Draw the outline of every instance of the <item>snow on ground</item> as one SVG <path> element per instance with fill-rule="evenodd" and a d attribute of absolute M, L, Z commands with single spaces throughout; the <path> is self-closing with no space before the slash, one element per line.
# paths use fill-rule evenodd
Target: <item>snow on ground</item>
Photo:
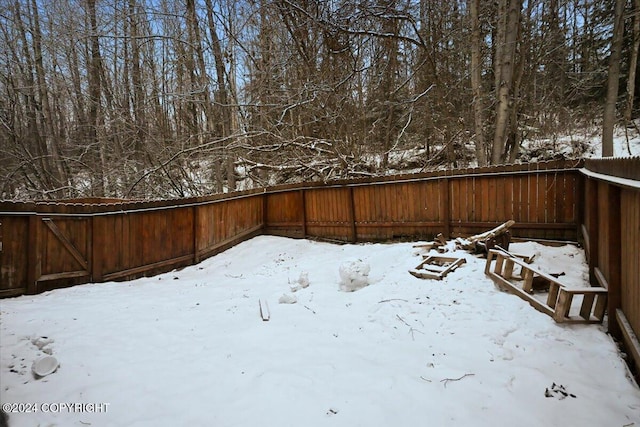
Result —
<path fill-rule="evenodd" d="M 551 138 L 540 138 L 532 137 L 523 142 L 521 152 L 525 160 L 533 162 L 553 158 L 556 153 L 561 154 L 567 158 L 575 158 L 579 157 L 590 158 L 602 158 L 602 127 L 585 127 L 567 135 L 561 135 Z M 640 156 L 640 134 L 636 128 L 626 128 L 622 126 L 615 126 L 613 146 L 614 157 L 625 157 Z"/>
<path fill-rule="evenodd" d="M 441 281 L 417 279 L 408 273 L 421 259 L 411 243 L 344 245 L 262 236 L 241 244 L 198 265 L 159 276 L 120 283 L 92 284 L 0 301 L 0 402 L 36 404 L 37 413 L 10 413 L 10 426 L 364 426 L 611 426 L 640 426 L 640 390 L 630 377 L 616 347 L 599 325 L 558 325 L 517 297 L 499 291 L 483 273 L 484 261 L 461 251 L 468 262 Z M 574 247 L 549 248 L 529 243 L 511 246 L 515 252 L 538 251 L 537 262 L 540 269 L 545 257 L 568 274 L 567 281 L 584 280 L 584 259 Z M 368 286 L 353 292 L 340 291 L 340 267 L 349 264 L 371 267 L 367 274 Z M 30 371 L 34 359 L 49 352 L 61 362 L 57 372 L 36 381 Z M 259 298 L 268 302 L 272 319 L 263 322 L 259 314 Z M 92 403 L 103 412 L 90 412 L 90 405 L 67 411 L 62 403 Z M 291 293 L 295 288 L 296 304 L 277 304 L 280 297 Z"/>

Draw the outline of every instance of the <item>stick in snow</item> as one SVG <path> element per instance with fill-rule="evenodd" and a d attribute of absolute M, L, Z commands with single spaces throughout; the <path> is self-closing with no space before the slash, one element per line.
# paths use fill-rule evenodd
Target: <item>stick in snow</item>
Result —
<path fill-rule="evenodd" d="M 451 378 L 446 378 L 440 381 L 444 383 L 444 387 L 446 388 L 446 386 L 449 381 L 458 381 L 468 376 L 472 376 L 475 374 L 471 373 L 467 373 L 458 378 L 453 379 Z"/>

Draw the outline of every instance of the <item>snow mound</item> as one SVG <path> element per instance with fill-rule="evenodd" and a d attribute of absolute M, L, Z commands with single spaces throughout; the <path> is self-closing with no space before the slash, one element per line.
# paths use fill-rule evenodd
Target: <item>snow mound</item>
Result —
<path fill-rule="evenodd" d="M 354 261 L 349 261 L 342 263 L 339 269 L 340 279 L 340 290 L 347 292 L 352 292 L 367 286 L 369 285 L 369 279 L 370 265 L 360 260 L 356 260 Z"/>
<path fill-rule="evenodd" d="M 279 303 L 282 304 L 293 304 L 297 302 L 297 297 L 294 295 L 284 293 L 279 299 Z"/>
<path fill-rule="evenodd" d="M 301 272 L 298 280 L 298 284 L 299 284 L 301 288 L 306 288 L 310 285 L 309 284 L 308 272 Z"/>
<path fill-rule="evenodd" d="M 308 273 L 304 271 L 302 272 L 301 272 L 299 277 L 295 283 L 295 284 L 290 286 L 290 288 L 292 292 L 296 292 L 301 289 L 307 288 L 309 286 L 309 282 Z"/>

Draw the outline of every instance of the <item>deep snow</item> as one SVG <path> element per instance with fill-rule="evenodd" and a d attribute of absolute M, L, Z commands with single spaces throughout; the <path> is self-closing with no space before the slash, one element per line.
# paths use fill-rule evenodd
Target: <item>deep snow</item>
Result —
<path fill-rule="evenodd" d="M 599 325 L 559 325 L 515 296 L 499 291 L 483 273 L 485 261 L 460 250 L 468 262 L 441 281 L 417 279 L 407 272 L 422 259 L 411 243 L 342 245 L 264 236 L 252 239 L 195 266 L 158 276 L 120 283 L 89 284 L 38 295 L 0 300 L 0 402 L 36 404 L 38 413 L 10 413 L 10 426 L 389 426 L 640 426 L 640 393 L 611 339 Z M 571 286 L 585 286 L 586 270 L 583 252 L 572 246 L 550 248 L 531 243 L 511 244 L 515 252 L 537 253 L 534 265 L 551 272 L 565 271 L 563 278 Z M 340 267 L 350 263 L 369 267 L 366 287 L 352 292 L 340 291 Z M 33 360 L 50 352 L 61 363 L 57 372 L 36 381 L 31 372 Z M 90 413 L 91 406 L 70 411 L 41 405 L 61 402 L 103 404 L 101 413 Z M 268 301 L 272 319 L 263 322 L 259 314 L 259 298 Z M 283 294 L 296 296 L 296 303 L 278 304 Z"/>

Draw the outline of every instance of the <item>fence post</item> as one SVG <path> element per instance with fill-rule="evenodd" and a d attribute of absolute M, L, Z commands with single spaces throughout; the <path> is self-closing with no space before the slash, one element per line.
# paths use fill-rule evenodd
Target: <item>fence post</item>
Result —
<path fill-rule="evenodd" d="M 350 204 L 349 209 L 350 214 L 351 236 L 351 240 L 353 243 L 357 242 L 357 234 L 355 209 L 354 190 L 351 185 L 349 188 L 349 202 Z"/>
<path fill-rule="evenodd" d="M 445 177 L 440 182 L 440 191 L 442 195 L 443 200 L 442 202 L 444 210 L 442 219 L 443 223 L 444 235 L 447 239 L 451 238 L 451 219 L 450 196 L 450 192 L 449 179 Z"/>
<path fill-rule="evenodd" d="M 94 282 L 103 282 L 103 249 L 105 244 L 103 232 L 104 228 L 103 224 L 99 223 L 105 219 L 101 216 L 97 216 L 94 214 L 91 218 L 92 235 L 91 242 L 91 280 Z"/>
<path fill-rule="evenodd" d="M 263 233 L 267 233 L 268 217 L 268 194 L 265 187 L 263 194 L 262 195 L 262 231 Z"/>
<path fill-rule="evenodd" d="M 300 195 L 301 202 L 302 228 L 302 238 L 306 238 L 307 236 L 307 228 L 306 209 L 305 190 L 301 189 L 299 193 Z"/>
<path fill-rule="evenodd" d="M 192 212 L 193 236 L 193 254 L 194 252 L 193 259 L 194 259 L 193 263 L 196 264 L 200 262 L 199 249 L 199 223 L 198 206 L 193 206 L 191 210 Z"/>
<path fill-rule="evenodd" d="M 37 282 L 41 275 L 41 261 L 39 224 L 41 219 L 35 214 L 29 215 L 28 230 L 28 264 L 26 294 L 38 294 L 38 287 Z"/>

